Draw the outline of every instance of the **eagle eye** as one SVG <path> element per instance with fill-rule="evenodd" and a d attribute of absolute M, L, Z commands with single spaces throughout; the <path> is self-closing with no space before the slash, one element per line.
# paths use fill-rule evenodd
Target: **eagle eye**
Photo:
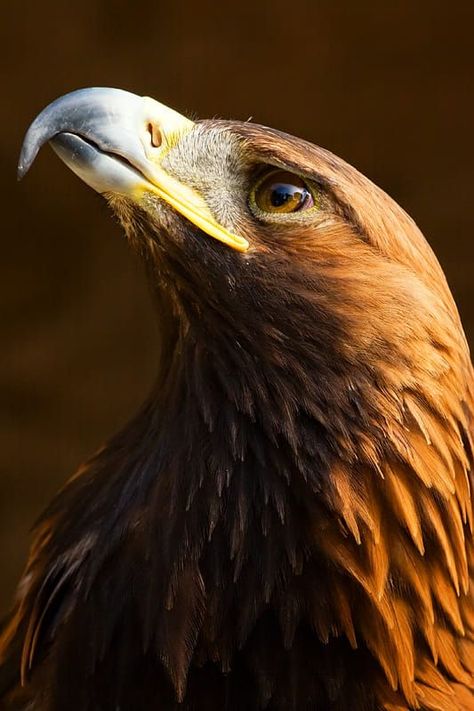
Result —
<path fill-rule="evenodd" d="M 314 206 L 315 202 L 312 192 L 304 180 L 300 177 L 288 171 L 276 169 L 265 175 L 257 184 L 253 191 L 253 200 L 258 209 L 263 212 L 277 214 L 288 213 L 292 213 L 308 209 Z"/>

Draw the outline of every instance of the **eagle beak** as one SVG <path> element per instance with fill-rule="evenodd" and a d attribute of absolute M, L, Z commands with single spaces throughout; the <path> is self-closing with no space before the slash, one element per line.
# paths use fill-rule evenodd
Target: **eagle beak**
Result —
<path fill-rule="evenodd" d="M 59 98 L 44 109 L 31 124 L 24 139 L 18 167 L 18 177 L 22 178 L 30 168 L 40 148 L 48 141 L 65 164 L 86 183 L 98 192 L 124 195 L 138 202 L 145 193 L 155 194 L 204 232 L 238 251 L 246 251 L 249 245 L 247 240 L 230 232 L 215 220 L 202 196 L 195 190 L 175 179 L 161 167 L 164 156 L 194 127 L 194 123 L 173 110 L 148 97 L 141 97 L 125 91 L 111 88 L 90 88 L 76 91 Z"/>

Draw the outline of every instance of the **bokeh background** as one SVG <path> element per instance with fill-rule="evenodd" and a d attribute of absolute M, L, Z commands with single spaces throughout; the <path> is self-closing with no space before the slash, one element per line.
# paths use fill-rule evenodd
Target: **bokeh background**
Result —
<path fill-rule="evenodd" d="M 218 116 L 266 123 L 321 144 L 347 159 L 393 195 L 418 222 L 438 255 L 456 297 L 469 339 L 474 337 L 474 284 L 472 270 L 474 251 L 474 56 L 473 45 L 474 3 L 308 0 L 215 0 L 183 1 L 84 0 L 74 3 L 55 0 L 0 0 L 0 181 L 1 219 L 0 329 L 0 614 L 6 611 L 27 552 L 30 526 L 57 488 L 100 443 L 126 422 L 149 390 L 155 371 L 155 347 L 160 334 L 140 265 L 130 253 L 118 227 L 99 198 L 66 169 L 48 148 L 43 150 L 26 180 L 17 185 L 15 167 L 24 131 L 39 110 L 62 93 L 84 86 L 114 86 L 153 96 L 181 111 L 202 117 Z"/>

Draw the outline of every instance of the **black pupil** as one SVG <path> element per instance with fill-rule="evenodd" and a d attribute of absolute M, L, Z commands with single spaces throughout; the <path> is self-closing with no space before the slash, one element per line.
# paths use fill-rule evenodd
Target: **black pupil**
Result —
<path fill-rule="evenodd" d="M 296 201 L 300 201 L 303 196 L 303 189 L 299 187 L 290 184 L 278 183 L 272 189 L 270 200 L 273 207 L 278 208 L 282 206 L 296 198 Z"/>

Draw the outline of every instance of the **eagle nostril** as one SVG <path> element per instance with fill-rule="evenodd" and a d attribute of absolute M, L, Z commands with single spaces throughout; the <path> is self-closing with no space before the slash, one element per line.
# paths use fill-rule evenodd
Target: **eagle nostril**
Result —
<path fill-rule="evenodd" d="M 148 133 L 150 134 L 151 142 L 152 146 L 157 148 L 162 145 L 162 134 L 160 129 L 150 121 L 147 126 Z"/>

